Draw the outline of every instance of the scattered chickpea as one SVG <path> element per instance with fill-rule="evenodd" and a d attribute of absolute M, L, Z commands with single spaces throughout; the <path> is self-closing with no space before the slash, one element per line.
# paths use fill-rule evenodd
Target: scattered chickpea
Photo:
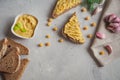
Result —
<path fill-rule="evenodd" d="M 50 46 L 50 44 L 51 43 L 47 42 L 46 41 L 45 46 Z"/>
<path fill-rule="evenodd" d="M 41 43 L 37 46 L 42 47 L 43 47 L 43 43 Z"/>
<path fill-rule="evenodd" d="M 48 34 L 44 37 L 49 38 L 50 38 L 50 35 Z"/>
<path fill-rule="evenodd" d="M 49 17 L 48 22 L 52 22 L 53 20 L 54 19 L 50 18 Z"/>
<path fill-rule="evenodd" d="M 49 22 L 48 21 L 47 26 L 51 26 L 51 22 Z"/>
<path fill-rule="evenodd" d="M 81 10 L 81 12 L 86 12 L 87 10 L 84 6 Z"/>
<path fill-rule="evenodd" d="M 88 26 L 86 26 L 82 28 L 84 29 L 82 30 L 88 30 Z"/>
<path fill-rule="evenodd" d="M 62 38 L 57 41 L 61 43 L 64 41 L 64 40 Z"/>
<path fill-rule="evenodd" d="M 84 18 L 86 19 L 84 20 L 90 20 L 90 17 L 88 16 Z"/>
<path fill-rule="evenodd" d="M 92 38 L 92 34 L 88 34 L 87 37 L 88 38 Z"/>
<path fill-rule="evenodd" d="M 96 23 L 94 22 L 92 22 L 91 25 L 92 27 L 96 27 Z"/>
<path fill-rule="evenodd" d="M 104 55 L 106 53 L 104 51 L 100 51 L 99 53 L 100 55 Z"/>
<path fill-rule="evenodd" d="M 54 26 L 53 31 L 57 31 L 58 29 L 59 28 L 55 27 Z"/>

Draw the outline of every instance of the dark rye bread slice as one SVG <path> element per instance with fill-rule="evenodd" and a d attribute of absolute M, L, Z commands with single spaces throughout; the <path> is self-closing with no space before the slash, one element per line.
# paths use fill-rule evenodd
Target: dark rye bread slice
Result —
<path fill-rule="evenodd" d="M 80 1 L 69 8 L 64 10 L 62 13 L 58 14 L 55 13 L 55 9 L 57 9 L 57 7 L 59 4 L 57 3 L 60 3 L 60 0 L 57 0 L 56 5 L 55 3 L 55 7 L 53 11 L 52 16 L 54 19 L 68 11 L 73 8 L 77 7 L 79 4 L 80 6 L 81 0 L 77 0 L 75 1 Z M 64 4 L 66 4 L 64 1 L 63 4 L 61 6 L 62 8 Z M 63 1 L 65 0 L 61 0 Z"/>
<path fill-rule="evenodd" d="M 28 55 L 29 53 L 29 49 L 21 44 L 17 42 L 16 42 L 13 40 L 9 38 L 5 38 L 8 40 L 8 45 L 7 43 L 8 47 L 7 52 L 9 52 L 11 48 L 16 47 L 18 47 L 20 49 L 20 53 L 18 54 L 23 55 Z"/>
<path fill-rule="evenodd" d="M 18 47 L 14 48 L 12 48 L 10 52 L 4 57 L 0 60 L 0 72 L 13 73 L 17 71 L 19 69 L 20 65 L 20 58 L 19 54 L 20 52 Z"/>
<path fill-rule="evenodd" d="M 7 50 L 7 46 L 8 40 L 6 38 L 1 41 L 0 42 L 0 59 L 4 56 Z"/>
<path fill-rule="evenodd" d="M 29 60 L 27 59 L 22 59 L 21 62 L 19 70 L 16 72 L 11 74 L 9 73 L 3 73 L 4 80 L 20 80 L 25 70 L 25 69 L 27 66 L 29 62 Z"/>

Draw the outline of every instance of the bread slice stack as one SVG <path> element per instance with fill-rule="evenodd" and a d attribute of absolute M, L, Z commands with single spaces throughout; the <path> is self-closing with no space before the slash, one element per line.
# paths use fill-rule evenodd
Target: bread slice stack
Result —
<path fill-rule="evenodd" d="M 14 48 L 12 48 L 10 52 L 4 57 L 0 60 L 0 71 L 3 72 L 12 73 L 16 72 L 19 68 L 20 64 L 20 57 L 18 53 L 20 52 L 18 47 Z"/>
<path fill-rule="evenodd" d="M 73 13 L 73 14 L 66 24 L 65 25 L 62 30 L 62 33 L 64 37 L 70 40 L 75 43 L 82 44 L 86 41 L 85 40 L 82 34 L 81 27 L 80 29 L 80 24 L 78 20 L 78 18 L 76 14 L 77 13 Z"/>
<path fill-rule="evenodd" d="M 20 80 L 21 77 L 29 61 L 27 58 L 23 59 L 20 58 L 20 55 L 28 55 L 29 51 L 28 48 L 27 48 L 19 43 L 16 42 L 9 38 L 6 38 L 0 41 L 0 71 L 3 75 L 5 80 Z"/>
<path fill-rule="evenodd" d="M 14 73 L 10 74 L 11 73 L 4 73 L 3 76 L 5 80 L 20 80 L 21 77 L 23 73 L 29 62 L 29 60 L 27 59 L 24 59 L 20 60 L 21 63 L 18 71 Z"/>
<path fill-rule="evenodd" d="M 52 16 L 53 18 L 57 18 L 59 16 L 72 8 L 73 8 L 77 6 L 81 3 L 81 0 L 57 0 L 57 2 L 53 11 Z"/>

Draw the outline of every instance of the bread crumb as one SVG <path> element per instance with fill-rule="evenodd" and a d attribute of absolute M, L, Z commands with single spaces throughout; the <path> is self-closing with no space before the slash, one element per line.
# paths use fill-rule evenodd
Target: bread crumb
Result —
<path fill-rule="evenodd" d="M 106 53 L 104 51 L 100 51 L 99 53 L 100 55 L 104 55 Z"/>
<path fill-rule="evenodd" d="M 55 27 L 51 30 L 56 31 L 59 29 L 56 27 Z"/>
<path fill-rule="evenodd" d="M 88 34 L 87 37 L 88 38 L 92 38 L 92 34 Z"/>
<path fill-rule="evenodd" d="M 50 42 L 46 42 L 45 45 L 46 46 L 50 46 Z"/>
<path fill-rule="evenodd" d="M 50 18 L 49 17 L 48 22 L 52 22 L 53 20 L 54 19 Z"/>
<path fill-rule="evenodd" d="M 51 22 L 49 22 L 48 21 L 47 26 L 51 26 Z"/>
<path fill-rule="evenodd" d="M 43 47 L 43 43 L 41 43 L 37 46 L 42 47 Z"/>
<path fill-rule="evenodd" d="M 96 22 L 92 22 L 91 25 L 92 27 L 96 27 Z"/>
<path fill-rule="evenodd" d="M 48 38 L 52 37 L 48 34 L 44 37 Z"/>
<path fill-rule="evenodd" d="M 64 41 L 64 40 L 62 38 L 57 41 L 61 43 Z"/>
<path fill-rule="evenodd" d="M 90 17 L 88 16 L 84 18 L 86 19 L 84 20 L 90 20 Z"/>
<path fill-rule="evenodd" d="M 88 26 L 86 26 L 82 28 L 84 29 L 82 30 L 88 30 Z"/>
<path fill-rule="evenodd" d="M 84 6 L 81 10 L 81 12 L 86 12 L 87 10 Z"/>

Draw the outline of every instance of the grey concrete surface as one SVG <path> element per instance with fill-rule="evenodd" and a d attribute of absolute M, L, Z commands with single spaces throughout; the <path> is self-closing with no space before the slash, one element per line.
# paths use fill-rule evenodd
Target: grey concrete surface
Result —
<path fill-rule="evenodd" d="M 89 46 L 91 42 L 91 40 L 86 38 L 87 34 L 94 34 L 96 28 L 89 26 L 92 21 L 93 22 L 97 22 L 100 16 L 100 14 L 96 15 L 97 16 L 92 17 L 90 21 L 84 21 L 84 17 L 89 16 L 89 12 L 83 13 L 81 13 L 80 8 L 81 10 L 81 6 L 79 6 L 69 11 L 63 15 L 62 15 L 53 21 L 51 27 L 46 27 L 47 20 L 51 13 L 53 8 L 56 1 L 57 0 L 0 0 L 0 39 L 2 39 L 6 37 L 9 37 L 23 44 L 29 48 L 30 50 L 30 55 L 26 57 L 30 58 L 30 62 L 28 66 L 23 75 L 21 80 L 120 80 L 120 59 L 118 59 L 109 64 L 104 67 L 101 68 L 97 66 L 95 62 L 90 55 L 88 51 Z M 58 43 L 58 39 L 62 37 L 62 36 L 58 34 L 60 32 L 54 32 L 53 33 L 52 28 L 57 25 L 60 30 L 71 14 L 76 11 L 79 18 L 79 20 L 81 24 L 81 28 L 82 28 L 87 25 L 90 29 L 86 31 L 83 31 L 83 35 L 84 35 L 86 40 L 85 44 L 81 45 L 74 44 L 65 39 L 63 43 Z M 14 21 L 15 16 L 16 16 L 21 13 L 27 13 L 35 15 L 39 20 L 39 24 L 37 30 L 36 30 L 34 38 L 29 40 L 26 40 L 18 38 L 11 33 L 10 29 Z M 45 47 L 45 46 L 41 48 L 37 46 L 40 42 L 44 43 L 46 42 L 50 42 L 52 46 L 48 47 Z M 45 35 L 50 33 L 51 37 L 52 38 L 46 40 Z M 2 78 L 0 78 L 0 80 L 2 80 Z"/>

